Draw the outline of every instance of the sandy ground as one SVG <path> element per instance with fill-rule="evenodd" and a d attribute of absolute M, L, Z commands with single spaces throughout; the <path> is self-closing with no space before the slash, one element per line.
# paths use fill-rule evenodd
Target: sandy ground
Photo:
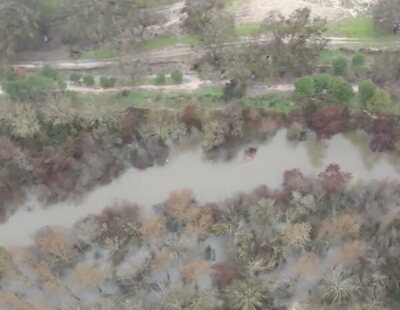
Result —
<path fill-rule="evenodd" d="M 339 17 L 354 16 L 360 13 L 367 11 L 372 3 L 373 3 L 377 0 L 296 0 L 243 0 L 234 7 L 236 18 L 238 23 L 242 24 L 262 21 L 271 11 L 278 11 L 287 16 L 291 14 L 296 9 L 304 7 L 309 7 L 312 11 L 314 16 L 320 16 L 329 19 L 334 19 Z M 348 3 L 345 7 L 342 3 Z"/>

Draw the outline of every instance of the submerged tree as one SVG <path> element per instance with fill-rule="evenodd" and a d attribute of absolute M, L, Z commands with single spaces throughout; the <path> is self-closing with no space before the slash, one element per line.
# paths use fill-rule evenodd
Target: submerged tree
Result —
<path fill-rule="evenodd" d="M 323 280 L 320 287 L 322 295 L 322 301 L 328 304 L 342 305 L 347 303 L 357 296 L 359 292 L 360 288 L 360 284 L 356 277 L 354 277 L 345 272 L 341 267 L 337 267 Z"/>
<path fill-rule="evenodd" d="M 229 309 L 238 310 L 262 310 L 273 309 L 272 305 L 271 305 L 267 291 L 263 288 L 261 284 L 255 281 L 249 282 L 237 280 L 227 287 L 226 287 L 225 291 L 227 302 Z"/>

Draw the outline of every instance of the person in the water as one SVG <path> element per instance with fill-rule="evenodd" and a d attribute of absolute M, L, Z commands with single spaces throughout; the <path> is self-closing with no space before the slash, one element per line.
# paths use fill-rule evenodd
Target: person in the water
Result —
<path fill-rule="evenodd" d="M 253 147 L 248 147 L 250 148 L 246 149 L 245 154 L 245 159 L 249 160 L 250 159 L 254 158 L 255 154 L 256 156 L 257 149 Z"/>

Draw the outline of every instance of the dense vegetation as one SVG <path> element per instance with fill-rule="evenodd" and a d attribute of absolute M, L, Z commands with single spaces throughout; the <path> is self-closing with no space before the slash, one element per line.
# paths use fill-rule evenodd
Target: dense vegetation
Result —
<path fill-rule="evenodd" d="M 104 47 L 123 50 L 147 39 L 147 29 L 164 23 L 160 8 L 175 1 L 121 0 L 7 0 L 0 3 L 0 82 L 5 95 L 0 97 L 0 220 L 6 222 L 32 195 L 44 206 L 60 201 L 72 201 L 99 185 L 106 185 L 131 167 L 142 169 L 167 164 L 171 147 L 201 145 L 206 159 L 229 160 L 242 144 L 267 141 L 280 129 L 285 129 L 288 140 L 300 143 L 312 136 L 325 140 L 344 132 L 363 131 L 368 134 L 370 150 L 389 153 L 400 159 L 400 128 L 399 109 L 400 53 L 396 51 L 377 51 L 369 49 L 328 49 L 327 21 L 313 17 L 309 9 L 299 9 L 288 18 L 274 11 L 259 25 L 253 25 L 250 38 L 241 45 L 233 14 L 224 0 L 185 0 L 181 30 L 188 36 L 178 40 L 191 42 L 198 52 L 170 64 L 168 60 L 150 62 L 146 57 L 135 59 L 130 55 L 118 60 L 118 64 L 99 70 L 78 72 L 57 70 L 47 64 L 35 73 L 8 66 L 17 52 L 68 45 L 71 56 L 77 57 L 85 49 Z M 281 188 L 270 188 L 261 184 L 254 192 L 236 194 L 224 201 L 201 204 L 188 188 L 171 192 L 168 200 L 153 206 L 139 206 L 133 201 L 116 202 L 101 213 L 81 220 L 73 228 L 47 227 L 36 233 L 33 244 L 27 248 L 0 247 L 0 305 L 1 309 L 207 310 L 277 310 L 296 305 L 296 310 L 330 309 L 379 310 L 400 308 L 399 233 L 399 183 L 386 181 L 364 183 L 332 163 L 316 177 L 305 177 L 299 168 L 284 172 Z M 398 0 L 380 0 L 372 10 L 376 32 L 397 33 L 400 27 Z M 187 68 L 201 78 L 210 79 L 212 84 L 186 93 L 177 92 L 161 93 L 157 89 L 179 88 L 190 79 Z M 265 84 L 285 83 L 292 90 L 279 94 L 269 91 Z M 71 89 L 102 92 L 95 95 L 83 95 Z M 154 92 L 138 91 L 137 86 L 156 88 Z"/>
<path fill-rule="evenodd" d="M 0 304 L 11 309 L 53 309 L 58 307 L 108 309 L 232 309 L 245 310 L 277 309 L 295 303 L 301 309 L 397 309 L 399 305 L 398 242 L 398 206 L 399 202 L 398 183 L 375 183 L 367 184 L 351 182 L 351 175 L 343 171 L 336 165 L 331 165 L 315 179 L 306 179 L 298 169 L 285 171 L 282 190 L 273 190 L 263 186 L 248 194 L 239 194 L 223 202 L 200 205 L 190 190 L 183 189 L 171 193 L 168 201 L 162 203 L 149 212 L 130 202 L 122 202 L 98 214 L 79 221 L 71 231 L 56 227 L 44 229 L 35 236 L 35 246 L 21 250 L 0 249 L 0 279 L 3 290 L 0 294 Z"/>

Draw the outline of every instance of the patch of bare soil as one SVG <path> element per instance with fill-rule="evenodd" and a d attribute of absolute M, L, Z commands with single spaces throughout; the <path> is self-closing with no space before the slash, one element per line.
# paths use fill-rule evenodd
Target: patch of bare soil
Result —
<path fill-rule="evenodd" d="M 240 24 L 259 22 L 265 19 L 271 11 L 278 11 L 287 16 L 294 12 L 296 9 L 306 7 L 310 8 L 314 16 L 318 16 L 330 19 L 351 16 L 366 12 L 376 0 L 247 0 L 241 2 L 234 8 L 237 21 Z"/>

